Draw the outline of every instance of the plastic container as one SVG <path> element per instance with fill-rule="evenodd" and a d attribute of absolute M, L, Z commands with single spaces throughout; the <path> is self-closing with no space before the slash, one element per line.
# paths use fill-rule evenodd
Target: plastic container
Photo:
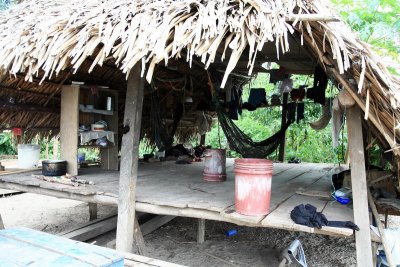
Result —
<path fill-rule="evenodd" d="M 106 110 L 108 111 L 112 111 L 113 108 L 112 103 L 113 105 L 113 101 L 112 97 L 107 97 L 106 104 Z"/>
<path fill-rule="evenodd" d="M 18 167 L 22 169 L 27 169 L 37 167 L 40 157 L 40 146 L 35 144 L 19 144 L 18 147 Z"/>
<path fill-rule="evenodd" d="M 77 160 L 79 164 L 85 162 L 85 153 L 78 153 L 78 155 Z"/>
<path fill-rule="evenodd" d="M 203 175 L 203 179 L 206 181 L 217 182 L 221 182 L 226 180 L 226 150 L 224 149 L 207 149 L 204 154 L 205 156 L 205 165 Z"/>
<path fill-rule="evenodd" d="M 269 211 L 271 191 L 271 187 L 273 164 L 271 160 L 248 158 L 246 159 L 236 159 L 234 168 L 235 174 L 235 207 L 237 212 L 243 215 L 250 215 L 254 216 L 261 215 L 267 215 Z"/>
<path fill-rule="evenodd" d="M 235 229 L 230 229 L 226 231 L 225 234 L 228 238 L 229 237 L 233 236 L 237 234 L 237 230 Z"/>

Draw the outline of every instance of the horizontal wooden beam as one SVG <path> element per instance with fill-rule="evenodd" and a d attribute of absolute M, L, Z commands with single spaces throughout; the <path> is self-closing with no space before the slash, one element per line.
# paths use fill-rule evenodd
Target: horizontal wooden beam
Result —
<path fill-rule="evenodd" d="M 102 234 L 106 233 L 115 229 L 117 224 L 117 218 L 116 213 L 115 215 L 111 215 L 104 218 L 98 219 L 82 225 L 73 228 L 57 234 L 58 235 L 67 238 L 79 241 L 86 241 L 90 239 L 94 238 Z"/>
<path fill-rule="evenodd" d="M 25 104 L 15 103 L 10 103 L 6 101 L 0 100 L 0 110 L 4 110 L 9 111 L 9 110 L 16 111 L 36 112 L 45 113 L 52 113 L 59 114 L 60 110 L 55 108 L 47 107 L 42 106 Z"/>
<path fill-rule="evenodd" d="M 260 226 L 249 223 L 228 218 L 223 218 L 218 212 L 200 209 L 188 208 L 179 208 L 167 206 L 161 206 L 140 202 L 136 202 L 136 211 L 155 214 L 160 214 L 185 217 L 200 218 L 211 220 L 228 222 L 240 225 L 255 227 Z M 40 187 L 0 181 L 0 188 L 44 195 L 60 198 L 76 200 L 86 202 L 93 202 L 108 205 L 117 206 L 118 202 L 117 196 L 105 195 L 85 195 L 74 193 L 43 188 Z M 345 236 L 343 235 L 337 234 L 318 229 L 314 229 L 314 233 L 337 236 Z M 379 242 L 379 238 L 372 236 L 372 240 Z M 274 228 L 280 228 L 279 226 Z M 27 172 L 26 170 L 22 172 Z M 350 237 L 354 237 L 354 235 Z"/>
<path fill-rule="evenodd" d="M 47 80 L 40 81 L 42 80 L 37 78 L 32 78 L 32 82 L 38 84 L 39 86 L 40 82 L 42 84 L 44 84 L 57 87 L 58 85 L 57 83 Z M 25 81 L 25 80 L 25 76 L 21 74 L 15 74 L 16 78 L 21 79 Z M 30 82 L 28 81 L 26 81 L 26 82 Z"/>
<path fill-rule="evenodd" d="M 38 131 L 56 130 L 59 130 L 59 127 L 28 127 L 25 125 L 23 126 L 6 127 L 0 127 L 0 130 L 4 131 L 5 130 L 12 130 L 14 128 L 21 128 L 25 131 L 35 130 Z"/>
<path fill-rule="evenodd" d="M 332 15 L 314 14 L 294 14 L 286 16 L 286 21 L 325 21 L 323 22 L 330 21 L 340 21 L 340 19 L 336 16 Z"/>
<path fill-rule="evenodd" d="M 0 91 L 4 90 L 5 91 L 13 93 L 17 93 L 21 94 L 28 95 L 36 96 L 46 98 L 50 96 L 50 94 L 48 94 L 37 92 L 31 90 L 27 90 L 15 88 L 1 86 L 0 89 Z M 54 99 L 59 100 L 60 100 L 60 97 L 53 97 Z"/>

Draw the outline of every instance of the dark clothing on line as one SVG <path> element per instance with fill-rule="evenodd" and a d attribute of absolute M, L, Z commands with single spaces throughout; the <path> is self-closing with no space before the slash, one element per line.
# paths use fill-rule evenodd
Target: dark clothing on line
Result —
<path fill-rule="evenodd" d="M 265 89 L 261 88 L 252 88 L 250 91 L 248 102 L 249 103 L 254 106 L 257 107 L 262 104 L 266 102 L 266 94 Z"/>
<path fill-rule="evenodd" d="M 315 100 L 313 101 L 322 105 L 326 104 L 325 103 L 325 91 L 327 87 L 328 83 L 328 78 L 324 70 L 318 65 L 315 69 L 313 87 L 308 89 L 307 92 L 307 98 Z"/>
<path fill-rule="evenodd" d="M 304 115 L 305 107 L 304 103 L 297 103 L 297 117 L 296 122 L 298 123 L 302 120 L 304 119 Z"/>

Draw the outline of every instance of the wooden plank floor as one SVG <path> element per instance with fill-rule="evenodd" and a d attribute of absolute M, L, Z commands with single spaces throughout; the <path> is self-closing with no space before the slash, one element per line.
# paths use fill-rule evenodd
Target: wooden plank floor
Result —
<path fill-rule="evenodd" d="M 269 227 L 300 231 L 349 236 L 353 234 L 353 230 L 340 228 L 325 227 L 320 230 L 294 224 L 290 217 L 290 212 L 296 205 L 309 203 L 315 206 L 326 215 L 329 220 L 353 220 L 353 212 L 350 208 L 341 205 L 326 198 L 300 195 L 295 192 L 317 191 L 327 195 L 330 191 L 330 180 L 332 165 L 326 164 L 294 164 L 274 163 L 270 212 L 269 216 L 244 216 L 236 213 L 234 206 L 234 184 L 233 159 L 227 159 L 227 182 L 213 183 L 202 181 L 203 162 L 186 165 L 178 165 L 173 162 L 143 163 L 139 164 L 139 177 L 137 183 L 137 202 L 136 206 L 138 211 L 160 214 L 210 219 L 230 222 L 255 227 Z M 80 178 L 92 181 L 96 184 L 76 187 L 43 181 L 31 176 L 34 172 L 0 175 L 0 188 L 10 189 L 79 200 L 90 202 L 117 205 L 118 199 L 118 183 L 119 173 L 115 171 L 106 171 L 96 168 L 80 170 Z"/>

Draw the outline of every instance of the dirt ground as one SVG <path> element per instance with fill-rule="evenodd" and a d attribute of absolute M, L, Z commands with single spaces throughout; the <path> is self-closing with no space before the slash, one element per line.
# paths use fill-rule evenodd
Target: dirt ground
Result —
<path fill-rule="evenodd" d="M 190 266 L 278 266 L 280 251 L 290 244 L 292 240 L 298 238 L 302 243 L 309 266 L 356 266 L 355 244 L 353 240 L 348 238 L 338 238 L 320 235 L 292 232 L 281 230 L 261 228 L 240 227 L 232 224 L 212 221 L 206 221 L 206 241 L 201 245 L 196 243 L 196 235 L 197 223 L 196 219 L 177 217 L 169 223 L 145 237 L 147 256 L 180 264 Z M 88 204 L 77 201 L 60 199 L 27 193 L 5 197 L 1 197 L 0 191 L 0 213 L 6 227 L 22 226 L 54 234 L 89 221 Z M 98 209 L 100 218 L 117 212 L 115 207 L 100 205 Z M 96 239 L 96 245 L 104 245 L 115 237 L 115 232 L 111 232 Z M 238 234 L 230 237 L 225 236 L 225 230 L 236 229 Z"/>

